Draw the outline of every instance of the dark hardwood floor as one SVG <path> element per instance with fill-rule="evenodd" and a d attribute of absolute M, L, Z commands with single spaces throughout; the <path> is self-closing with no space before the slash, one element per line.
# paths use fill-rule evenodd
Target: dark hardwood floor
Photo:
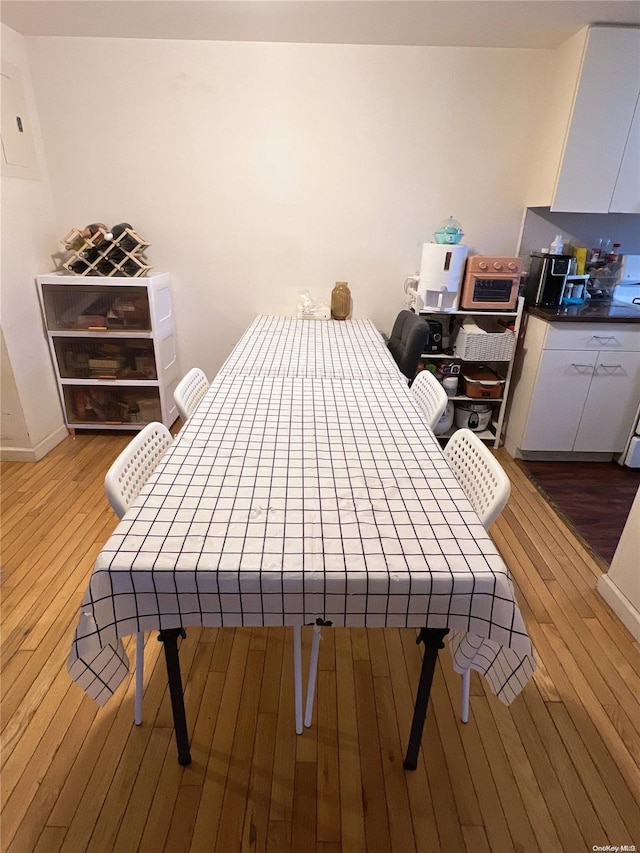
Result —
<path fill-rule="evenodd" d="M 608 565 L 613 556 L 628 514 L 640 483 L 640 470 L 623 467 L 614 462 L 535 462 L 519 460 L 519 464 L 539 490 L 585 542 L 595 556 Z"/>

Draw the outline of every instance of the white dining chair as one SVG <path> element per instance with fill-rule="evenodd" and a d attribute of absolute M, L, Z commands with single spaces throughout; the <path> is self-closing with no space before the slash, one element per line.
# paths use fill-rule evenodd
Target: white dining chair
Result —
<path fill-rule="evenodd" d="M 458 429 L 451 437 L 444 448 L 444 454 L 457 480 L 476 511 L 485 529 L 488 530 L 502 511 L 508 500 L 511 488 L 509 480 L 502 467 L 490 450 L 475 433 L 466 428 Z M 461 719 L 465 724 L 468 720 L 469 704 L 470 668 L 462 674 L 462 692 Z"/>
<path fill-rule="evenodd" d="M 206 393 L 209 388 L 209 383 L 205 374 L 200 368 L 191 368 L 178 384 L 174 392 L 174 398 L 182 419 L 186 422 L 191 416 Z"/>
<path fill-rule="evenodd" d="M 129 443 L 112 464 L 105 477 L 105 490 L 109 503 L 119 518 L 122 518 L 173 440 L 168 428 L 161 423 L 153 422 L 143 428 Z M 134 719 L 136 725 L 140 725 L 142 720 L 144 641 L 144 632 L 138 632 L 136 639 L 136 665 L 135 710 Z"/>
<path fill-rule="evenodd" d="M 431 371 L 422 370 L 416 376 L 411 386 L 411 392 L 415 395 L 429 425 L 433 429 L 443 415 L 449 399 L 442 385 Z"/>

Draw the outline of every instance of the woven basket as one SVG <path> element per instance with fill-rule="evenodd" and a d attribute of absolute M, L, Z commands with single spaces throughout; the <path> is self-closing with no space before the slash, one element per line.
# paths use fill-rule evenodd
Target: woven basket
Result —
<path fill-rule="evenodd" d="M 488 332 L 484 334 L 474 333 L 465 331 L 464 327 L 460 327 L 454 346 L 454 352 L 456 356 L 464 360 L 481 361 L 510 361 L 513 355 L 516 343 L 516 333 L 508 330 L 496 332 Z"/>

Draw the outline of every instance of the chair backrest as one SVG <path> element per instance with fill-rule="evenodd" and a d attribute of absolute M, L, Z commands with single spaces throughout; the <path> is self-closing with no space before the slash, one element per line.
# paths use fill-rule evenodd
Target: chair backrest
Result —
<path fill-rule="evenodd" d="M 412 384 L 411 389 L 415 395 L 423 411 L 429 426 L 433 429 L 440 419 L 444 412 L 448 402 L 448 397 L 442 385 L 431 371 L 425 370 L 421 370 L 417 375 Z"/>
<path fill-rule="evenodd" d="M 178 384 L 174 392 L 174 399 L 183 420 L 186 421 L 191 416 L 206 393 L 209 387 L 209 383 L 206 376 L 202 370 L 198 368 L 191 368 Z"/>
<path fill-rule="evenodd" d="M 130 442 L 112 464 L 105 478 L 105 490 L 110 504 L 120 519 L 123 516 L 144 485 L 160 459 L 173 440 L 168 428 L 161 423 L 153 422 L 143 428 Z"/>
<path fill-rule="evenodd" d="M 488 448 L 484 444 L 471 430 L 464 428 L 456 431 L 445 445 L 444 454 L 458 481 L 480 518 L 485 529 L 488 530 L 504 508 L 510 495 L 510 481 L 499 463 Z"/>
<path fill-rule="evenodd" d="M 400 370 L 409 380 L 413 380 L 416 374 L 417 366 L 428 339 L 429 333 L 429 328 L 424 320 L 418 315 L 408 310 L 401 310 L 397 317 L 387 344 L 390 351 Z"/>

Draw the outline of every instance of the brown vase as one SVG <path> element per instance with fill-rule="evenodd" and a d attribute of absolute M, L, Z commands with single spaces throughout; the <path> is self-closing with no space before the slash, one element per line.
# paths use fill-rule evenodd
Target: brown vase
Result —
<path fill-rule="evenodd" d="M 336 282 L 331 295 L 331 317 L 335 320 L 346 320 L 350 313 L 351 309 L 351 295 L 347 282 L 341 281 Z"/>

